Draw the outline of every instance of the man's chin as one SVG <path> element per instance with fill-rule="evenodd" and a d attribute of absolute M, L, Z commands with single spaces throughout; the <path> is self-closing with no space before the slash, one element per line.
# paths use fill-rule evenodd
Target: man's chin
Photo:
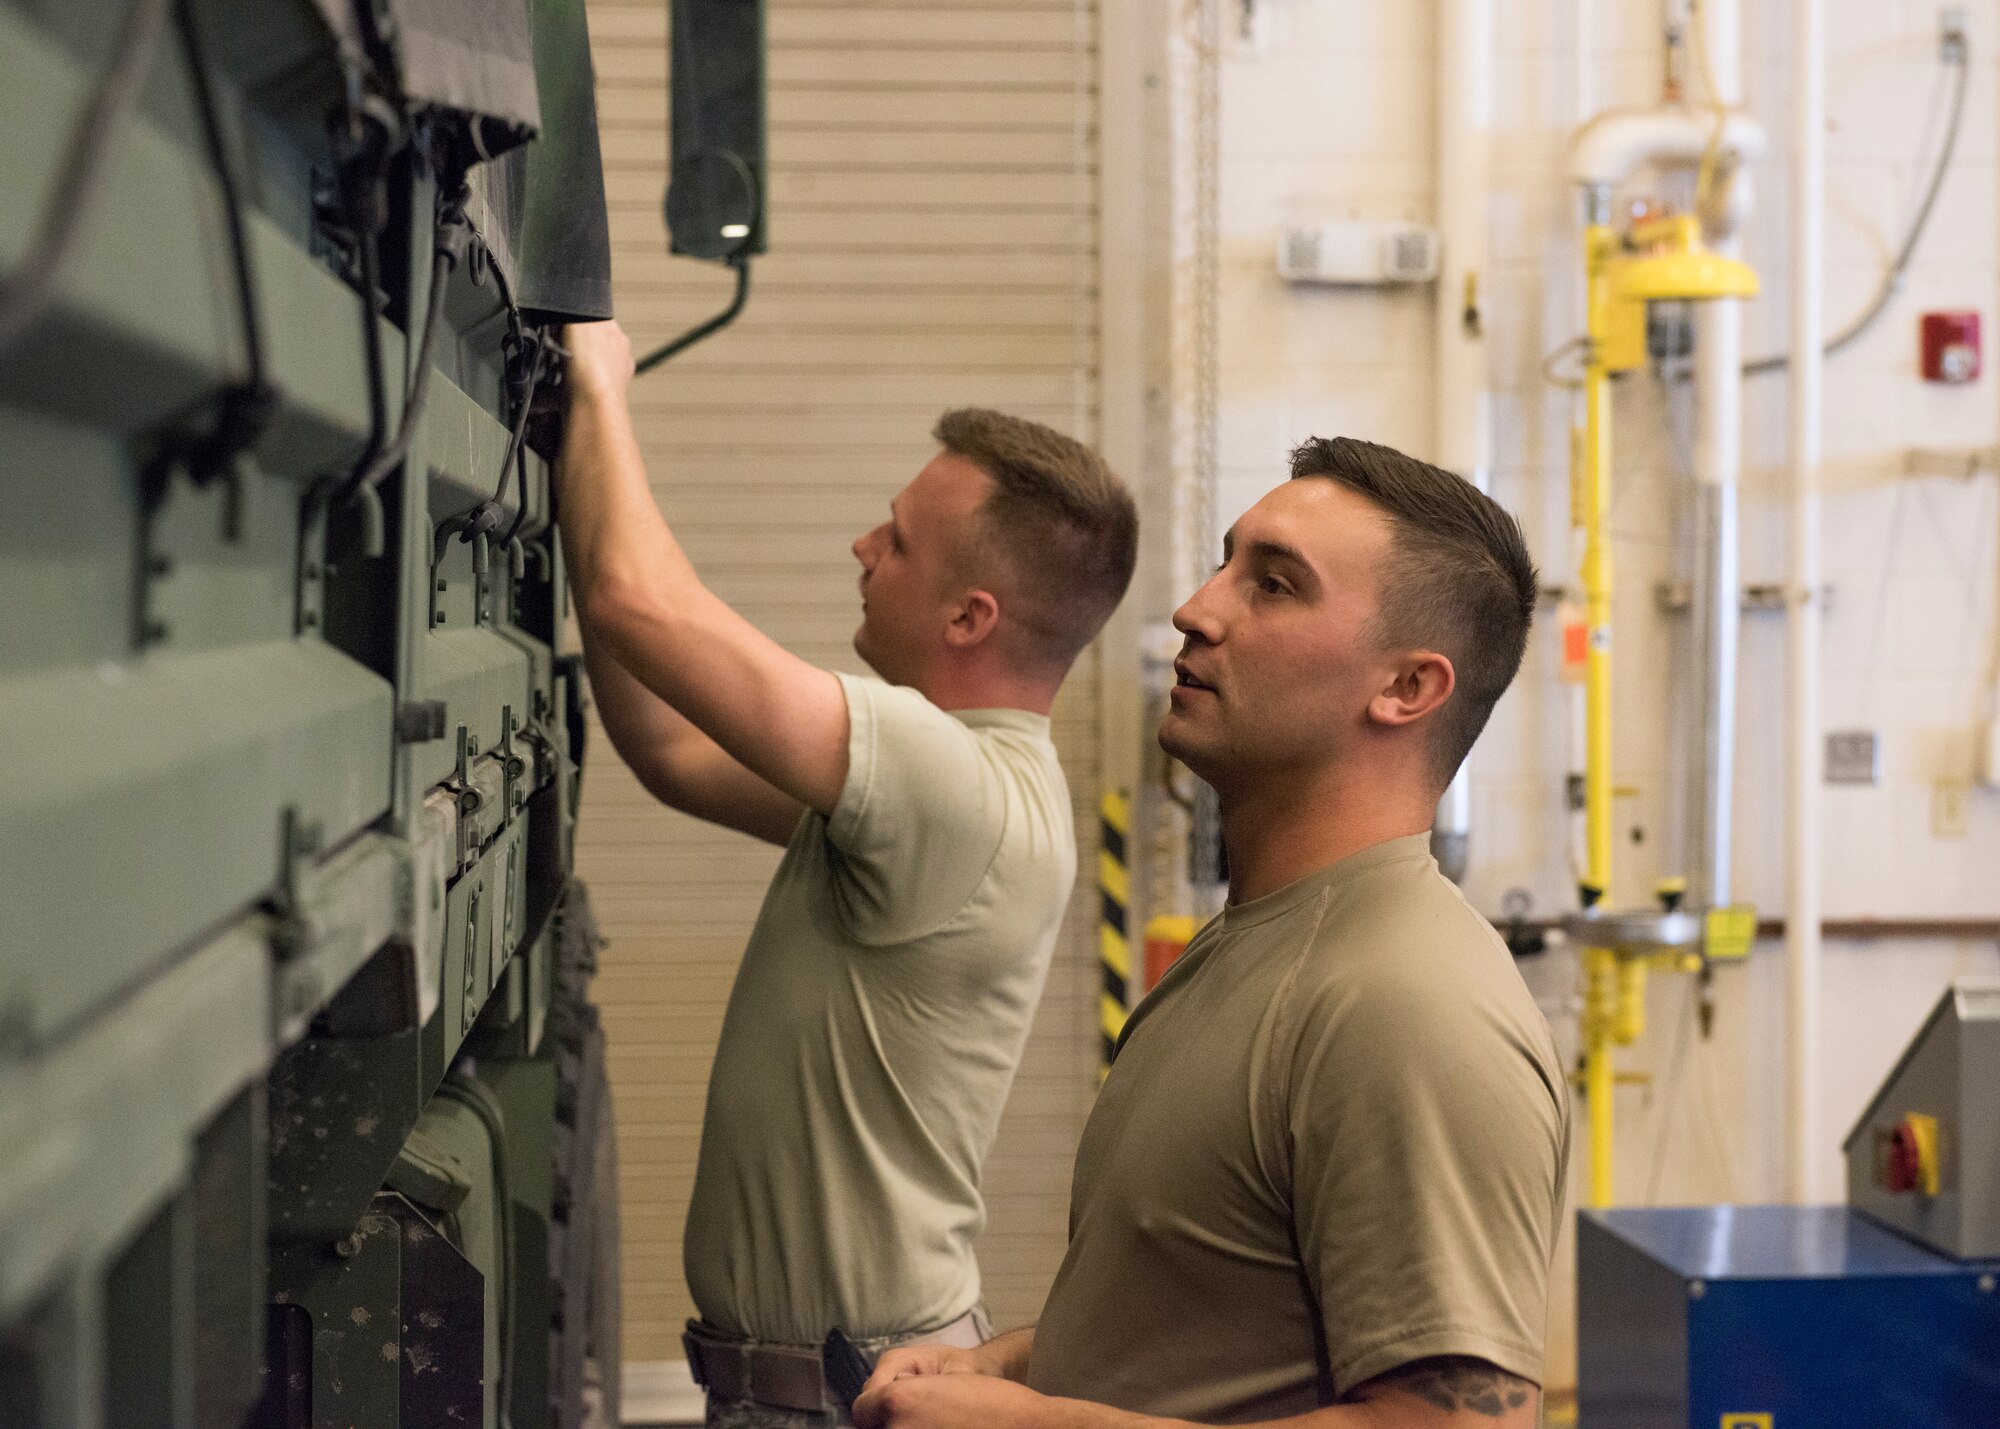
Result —
<path fill-rule="evenodd" d="M 1202 760 L 1204 745 L 1189 727 L 1186 718 L 1170 708 L 1163 717 L 1157 732 L 1158 743 L 1165 752 L 1191 769 L 1197 769 Z"/>
<path fill-rule="evenodd" d="M 856 654 L 875 675 L 886 683 L 893 684 L 901 683 L 896 676 L 878 660 L 871 640 L 867 639 L 867 629 L 865 624 L 856 631 L 851 644 Z"/>

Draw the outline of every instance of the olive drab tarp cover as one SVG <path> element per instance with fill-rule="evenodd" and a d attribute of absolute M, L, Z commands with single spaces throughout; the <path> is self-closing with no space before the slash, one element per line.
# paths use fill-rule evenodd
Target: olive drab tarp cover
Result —
<path fill-rule="evenodd" d="M 499 121 L 479 128 L 491 160 L 473 169 L 470 213 L 525 312 L 548 320 L 611 317 L 610 251 L 584 0 L 312 0 L 336 45 L 349 55 L 362 56 L 378 26 L 364 24 L 358 6 L 373 5 L 388 16 L 385 33 L 396 88 L 409 103 Z"/>

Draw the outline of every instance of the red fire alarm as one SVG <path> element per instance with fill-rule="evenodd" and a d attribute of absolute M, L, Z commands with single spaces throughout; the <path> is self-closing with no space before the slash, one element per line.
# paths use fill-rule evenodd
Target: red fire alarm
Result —
<path fill-rule="evenodd" d="M 1949 384 L 1963 384 L 1975 381 L 1981 372 L 1980 320 L 1977 311 L 1926 312 L 1921 318 L 1920 339 L 1922 375 L 1926 381 Z"/>

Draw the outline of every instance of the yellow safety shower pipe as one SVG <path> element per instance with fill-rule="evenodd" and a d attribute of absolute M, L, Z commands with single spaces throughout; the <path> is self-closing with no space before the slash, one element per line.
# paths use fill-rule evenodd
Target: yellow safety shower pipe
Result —
<path fill-rule="evenodd" d="M 1609 507 L 1610 375 L 1607 365 L 1613 310 L 1609 264 L 1620 246 L 1616 232 L 1605 224 L 1586 228 L 1587 340 L 1584 373 L 1584 428 L 1572 493 L 1574 518 L 1583 535 L 1580 577 L 1583 588 L 1586 627 L 1584 804 L 1585 858 L 1579 892 L 1585 910 L 1595 907 L 1609 890 L 1612 852 L 1611 603 L 1613 568 L 1606 525 Z M 1615 1079 L 1612 1047 L 1618 960 L 1609 948 L 1586 947 L 1581 953 L 1585 961 L 1584 1092 L 1590 1127 L 1590 1204 L 1602 1208 L 1612 1200 L 1613 1091 Z"/>
<path fill-rule="evenodd" d="M 1674 939 L 1640 921 L 1606 917 L 1613 870 L 1612 639 L 1613 562 L 1608 528 L 1611 472 L 1610 377 L 1645 363 L 1645 304 L 1658 300 L 1696 300 L 1754 294 L 1757 280 L 1747 265 L 1705 250 L 1693 215 L 1639 221 L 1626 236 L 1604 222 L 1589 223 L 1584 236 L 1587 305 L 1584 374 L 1584 428 L 1572 477 L 1572 518 L 1582 534 L 1581 579 L 1588 636 L 1585 669 L 1584 865 L 1578 884 L 1584 916 L 1578 921 L 1585 987 L 1582 1023 L 1583 1083 L 1591 1135 L 1589 1202 L 1601 1208 L 1613 1200 L 1615 1046 L 1633 1044 L 1644 1030 L 1646 969 L 1654 958 L 1678 964 Z M 1661 889 L 1670 921 L 1678 904 L 1680 880 Z"/>
<path fill-rule="evenodd" d="M 1585 671 L 1585 862 L 1580 893 L 1585 908 L 1593 907 L 1608 892 L 1612 857 L 1611 675 L 1612 558 L 1606 526 L 1609 507 L 1610 454 L 1610 360 L 1614 312 L 1610 265 L 1620 246 L 1616 232 L 1606 225 L 1592 225 L 1586 230 L 1585 245 L 1588 300 L 1584 432 L 1573 498 L 1576 520 L 1584 536 L 1580 571 L 1588 636 Z"/>

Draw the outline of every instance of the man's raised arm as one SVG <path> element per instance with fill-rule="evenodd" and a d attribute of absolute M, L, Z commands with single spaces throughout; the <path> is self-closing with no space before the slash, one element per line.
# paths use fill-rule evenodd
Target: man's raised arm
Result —
<path fill-rule="evenodd" d="M 847 777 L 848 717 L 844 693 L 835 675 L 794 656 L 750 624 L 704 587 L 661 515 L 650 488 L 626 404 L 634 364 L 628 339 L 614 323 L 572 325 L 565 330 L 571 390 L 568 424 L 557 471 L 564 558 L 596 673 L 610 660 L 682 715 L 735 764 L 800 804 L 830 814 Z M 704 772 L 725 782 L 710 793 L 726 804 L 728 767 L 717 764 Z M 769 838 L 777 820 L 775 808 L 750 831 Z M 616 708 L 632 715 L 629 700 Z"/>
<path fill-rule="evenodd" d="M 671 808 L 781 846 L 788 843 L 805 806 L 752 772 L 640 682 L 604 649 L 586 624 L 583 631 L 585 656 L 593 699 L 607 736 L 644 788 Z"/>

